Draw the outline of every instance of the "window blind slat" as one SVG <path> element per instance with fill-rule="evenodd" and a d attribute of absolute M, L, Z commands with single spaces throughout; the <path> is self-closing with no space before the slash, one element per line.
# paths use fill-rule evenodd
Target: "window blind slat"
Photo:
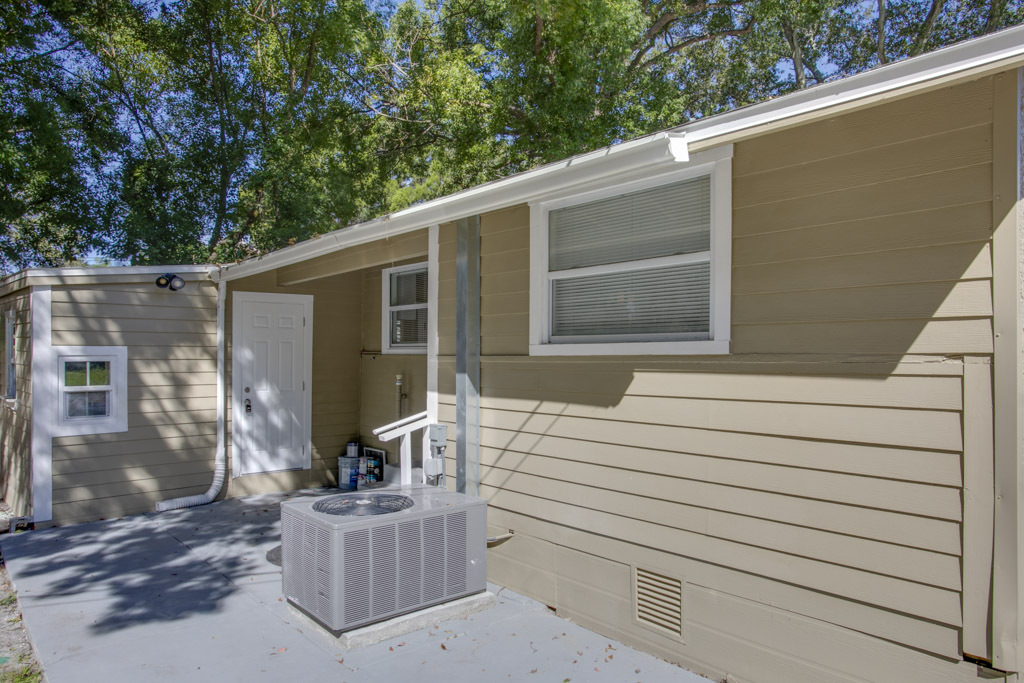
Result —
<path fill-rule="evenodd" d="M 397 346 L 420 345 L 427 345 L 427 318 L 428 312 L 427 308 L 418 308 L 416 309 L 396 310 L 391 311 L 391 344 Z"/>
<path fill-rule="evenodd" d="M 710 263 L 705 262 L 652 269 L 552 280 L 552 336 L 675 334 L 708 336 L 710 331 Z"/>
<path fill-rule="evenodd" d="M 710 176 L 702 176 L 645 190 L 551 211 L 549 215 L 549 266 L 552 271 L 645 259 L 710 250 Z"/>
<path fill-rule="evenodd" d="M 426 304 L 428 286 L 427 269 L 420 270 L 390 273 L 390 305 L 395 306 L 415 304 Z"/>

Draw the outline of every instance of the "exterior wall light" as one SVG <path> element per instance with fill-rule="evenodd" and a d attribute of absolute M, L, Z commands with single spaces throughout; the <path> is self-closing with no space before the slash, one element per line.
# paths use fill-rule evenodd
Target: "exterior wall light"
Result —
<path fill-rule="evenodd" d="M 168 273 L 158 277 L 156 280 L 156 285 L 160 288 L 167 288 L 171 291 L 177 291 L 181 289 L 185 286 L 185 281 L 180 277 L 172 273 Z"/>

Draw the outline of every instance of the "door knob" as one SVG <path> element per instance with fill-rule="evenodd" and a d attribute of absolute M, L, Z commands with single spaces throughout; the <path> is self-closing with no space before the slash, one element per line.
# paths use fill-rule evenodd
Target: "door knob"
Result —
<path fill-rule="evenodd" d="M 246 413 L 250 413 L 252 412 L 252 408 L 251 399 L 245 399 L 244 404 Z"/>

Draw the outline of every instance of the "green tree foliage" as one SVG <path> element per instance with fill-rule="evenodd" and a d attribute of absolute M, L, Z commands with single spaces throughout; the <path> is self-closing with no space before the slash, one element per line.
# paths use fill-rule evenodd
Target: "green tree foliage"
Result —
<path fill-rule="evenodd" d="M 68 263 L 88 252 L 134 263 L 229 261 L 260 253 L 362 220 L 561 158 L 905 58 L 1024 21 L 1023 0 L 405 0 L 16 0 L 0 8 L 0 177 L 0 212 L 7 228 L 0 238 L 0 268 Z"/>
<path fill-rule="evenodd" d="M 0 266 L 5 272 L 29 265 L 61 265 L 93 246 L 96 227 L 103 224 L 109 201 L 105 170 L 124 139 L 116 125 L 117 109 L 105 91 L 90 80 L 83 65 L 91 58 L 80 39 L 94 28 L 98 17 L 93 13 L 78 11 L 70 0 L 43 5 L 17 2 L 0 5 L 0 218 L 6 228 L 0 236 Z"/>

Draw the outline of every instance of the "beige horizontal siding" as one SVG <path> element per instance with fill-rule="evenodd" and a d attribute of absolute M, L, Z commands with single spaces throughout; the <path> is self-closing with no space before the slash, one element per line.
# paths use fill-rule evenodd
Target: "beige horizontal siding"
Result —
<path fill-rule="evenodd" d="M 916 138 L 926 137 L 992 122 L 992 82 L 989 77 L 906 98 L 891 100 L 883 105 L 875 106 L 756 137 L 742 142 L 747 154 L 737 156 L 734 161 L 734 173 L 740 176 L 777 168 L 782 168 L 850 154 L 873 148 L 882 148 Z"/>
<path fill-rule="evenodd" d="M 492 552 L 494 575 L 597 627 L 678 657 L 682 647 L 695 659 L 701 653 L 636 626 L 631 614 L 630 566 L 645 566 L 701 587 L 700 599 L 726 593 L 754 612 L 832 624 L 846 639 L 868 638 L 879 655 L 896 661 L 902 643 L 951 680 L 966 680 L 964 672 L 922 652 L 958 659 L 962 620 L 963 356 L 991 354 L 991 81 L 985 79 L 737 143 L 733 161 L 732 354 L 715 358 L 528 358 L 529 296 L 529 212 L 525 206 L 481 217 L 481 476 L 495 534 L 512 527 L 518 551 Z M 803 656 L 755 633 L 731 634 L 708 614 L 704 601 L 689 623 L 719 664 L 733 642 L 752 655 L 763 647 L 768 680 L 787 671 L 793 680 L 844 680 L 858 673 L 849 661 L 844 672 L 829 671 L 827 656 Z M 441 420 L 454 425 L 454 227 L 444 226 L 440 240 L 439 305 Z M 572 552 L 585 556 L 605 582 L 580 571 L 582 560 L 559 566 Z"/>
<path fill-rule="evenodd" d="M 0 407 L 0 476 L 3 482 L 2 498 L 17 516 L 24 516 L 31 513 L 32 490 L 31 435 L 31 300 L 29 291 L 23 290 L 0 299 L 0 314 L 13 311 L 14 316 L 15 398 L 13 402 L 3 401 Z M 0 372 L 4 388 L 6 388 L 7 367 Z M 0 323 L 4 320 L 1 314 Z"/>
<path fill-rule="evenodd" d="M 522 513 L 491 505 L 488 512 L 490 524 L 497 530 L 514 529 L 517 536 L 506 545 L 507 553 L 516 553 L 520 540 L 534 539 L 554 545 L 556 554 L 561 547 L 630 565 L 640 566 L 673 576 L 684 576 L 686 581 L 732 595 L 744 596 L 761 606 L 772 605 L 788 612 L 802 615 L 895 642 L 908 644 L 923 651 L 954 654 L 957 650 L 959 634 L 955 627 L 876 607 L 783 581 L 778 581 L 736 569 L 731 565 L 715 565 L 680 554 L 665 546 L 649 547 L 626 538 L 601 532 L 595 533 L 534 513 Z M 615 617 L 600 623 L 600 629 L 622 632 L 624 641 L 637 642 L 636 629 L 626 630 L 622 626 L 629 623 L 629 612 L 624 611 Z M 671 659 L 679 661 L 679 645 L 676 641 L 672 647 L 660 650 Z M 544 570 L 535 564 L 532 579 L 537 585 L 544 580 Z M 507 572 L 510 588 L 519 585 L 519 576 Z M 556 578 L 551 575 L 548 579 L 553 584 Z M 893 648 L 898 655 L 902 648 Z"/>
<path fill-rule="evenodd" d="M 172 293 L 144 283 L 85 284 L 52 290 L 52 341 L 55 345 L 128 346 L 128 431 L 120 433 L 62 437 L 53 441 L 53 520 L 57 523 L 149 511 L 158 500 L 173 497 L 183 489 L 195 494 L 209 486 L 215 447 L 216 393 L 216 287 L 212 283 L 190 281 L 182 292 Z"/>

